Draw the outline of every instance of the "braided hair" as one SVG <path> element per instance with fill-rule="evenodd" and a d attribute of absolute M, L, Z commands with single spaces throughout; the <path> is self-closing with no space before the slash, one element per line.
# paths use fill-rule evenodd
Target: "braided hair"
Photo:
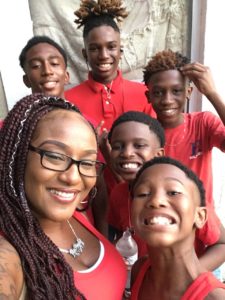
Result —
<path fill-rule="evenodd" d="M 115 18 L 119 24 L 128 14 L 125 8 L 122 7 L 122 0 L 98 0 L 97 2 L 93 0 L 81 0 L 80 8 L 73 13 L 78 17 L 74 22 L 78 24 L 78 28 L 84 26 L 83 35 L 84 39 L 93 28 L 105 25 L 112 27 L 115 31 L 120 32 L 119 28 L 117 24 L 114 20 Z"/>
<path fill-rule="evenodd" d="M 30 211 L 24 189 L 24 177 L 28 147 L 37 124 L 40 119 L 49 112 L 55 109 L 64 109 L 73 111 L 80 113 L 78 109 L 70 103 L 60 98 L 44 96 L 40 94 L 33 94 L 22 99 L 16 103 L 14 107 L 8 114 L 4 121 L 3 127 L 0 132 L 0 142 L 1 146 L 0 157 L 0 176 L 1 180 L 0 191 L 0 229 L 6 237 L 9 242 L 15 247 L 20 256 L 29 299 L 37 300 L 46 299 L 52 300 L 78 299 L 86 299 L 76 288 L 74 284 L 73 271 L 57 247 L 47 236 L 43 231 L 38 221 Z"/>
<path fill-rule="evenodd" d="M 166 50 L 159 52 L 153 56 L 144 69 L 143 73 L 144 75 L 144 82 L 146 86 L 147 86 L 149 82 L 152 75 L 156 73 L 161 71 L 174 70 L 178 70 L 183 66 L 189 63 L 190 62 L 189 58 L 185 57 L 181 53 L 177 52 L 173 52 L 172 50 Z"/>

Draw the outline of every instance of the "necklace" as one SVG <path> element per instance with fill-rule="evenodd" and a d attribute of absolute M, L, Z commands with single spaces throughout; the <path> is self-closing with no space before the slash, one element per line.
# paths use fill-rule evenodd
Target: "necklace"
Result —
<path fill-rule="evenodd" d="M 69 254 L 75 258 L 81 255 L 83 251 L 85 244 L 80 238 L 78 238 L 74 230 L 69 221 L 68 219 L 67 222 L 72 232 L 76 238 L 76 241 L 75 241 L 70 249 L 67 249 L 59 248 L 60 251 L 64 253 Z"/>
<path fill-rule="evenodd" d="M 107 100 L 110 100 L 111 98 L 111 93 L 113 81 L 113 79 L 110 84 L 110 87 L 108 87 L 105 85 L 103 85 L 107 96 Z"/>

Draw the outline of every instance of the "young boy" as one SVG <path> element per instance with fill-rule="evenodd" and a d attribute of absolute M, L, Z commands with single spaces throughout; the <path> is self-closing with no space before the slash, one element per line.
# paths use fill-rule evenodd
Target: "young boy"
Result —
<path fill-rule="evenodd" d="M 146 163 L 138 173 L 136 178 L 131 188 L 132 204 L 132 218 L 135 229 L 137 233 L 148 245 L 148 256 L 138 260 L 134 266 L 132 272 L 132 283 L 131 300 L 159 299 L 169 300 L 170 299 L 189 300 L 212 299 L 225 299 L 225 285 L 219 281 L 205 268 L 200 263 L 194 249 L 195 232 L 196 228 L 202 228 L 207 218 L 207 210 L 205 200 L 205 193 L 202 183 L 192 171 L 178 161 L 167 157 L 157 157 Z"/>
<path fill-rule="evenodd" d="M 69 83 L 69 74 L 67 70 L 67 57 L 66 53 L 62 47 L 50 38 L 46 36 L 35 36 L 29 40 L 21 52 L 19 58 L 20 65 L 25 73 L 23 77 L 23 80 L 26 86 L 32 90 L 32 93 L 42 93 L 53 96 L 64 97 L 64 86 Z"/>
<path fill-rule="evenodd" d="M 144 81 L 148 89 L 146 93 L 148 100 L 152 105 L 157 115 L 157 119 L 159 120 L 165 131 L 166 140 L 165 147 L 165 154 L 179 160 L 193 170 L 203 182 L 206 192 L 206 203 L 210 211 L 214 212 L 212 185 L 212 148 L 216 147 L 225 152 L 225 104 L 216 89 L 209 68 L 199 63 L 189 63 L 188 59 L 179 53 L 170 50 L 157 53 L 149 62 L 145 68 L 144 73 Z M 191 82 L 193 82 L 200 92 L 205 95 L 212 104 L 218 113 L 219 117 L 209 112 L 204 112 L 184 113 L 184 109 L 186 102 L 190 97 L 192 90 Z M 215 242 L 220 234 L 217 226 L 207 228 L 208 222 L 201 231 L 202 236 L 199 238 L 203 240 L 206 233 L 211 240 L 210 245 Z M 204 251 L 204 245 L 198 245 L 198 255 Z M 209 218 L 212 218 L 210 213 Z M 218 224 L 220 223 L 217 217 Z"/>
<path fill-rule="evenodd" d="M 127 227 L 132 228 L 132 225 L 130 219 L 130 207 L 129 186 L 135 178 L 136 174 L 143 164 L 150 159 L 156 156 L 160 156 L 164 155 L 164 151 L 163 147 L 165 142 L 164 131 L 162 127 L 158 121 L 144 113 L 136 111 L 130 111 L 125 113 L 115 120 L 109 133 L 108 137 L 111 148 L 111 161 L 113 170 L 125 181 L 115 186 L 110 195 L 108 220 L 110 227 L 110 233 L 114 233 L 117 232 L 117 239 Z M 146 253 L 145 243 L 141 242 L 134 236 L 138 244 L 139 256 Z M 109 238 L 113 241 L 114 236 Z"/>

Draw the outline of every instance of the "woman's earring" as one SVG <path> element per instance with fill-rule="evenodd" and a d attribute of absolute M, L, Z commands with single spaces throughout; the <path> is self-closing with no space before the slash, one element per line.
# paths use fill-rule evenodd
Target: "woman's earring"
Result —
<path fill-rule="evenodd" d="M 89 193 L 89 203 L 92 203 L 93 200 L 96 196 L 97 192 L 97 188 L 95 185 Z"/>
<path fill-rule="evenodd" d="M 98 187 L 94 186 L 89 193 L 88 197 L 86 198 L 82 201 L 80 203 L 82 207 L 82 208 L 77 207 L 76 210 L 77 211 L 81 212 L 85 211 L 91 206 L 92 202 L 95 197 L 97 193 L 97 188 Z M 84 207 L 83 204 L 86 204 Z"/>

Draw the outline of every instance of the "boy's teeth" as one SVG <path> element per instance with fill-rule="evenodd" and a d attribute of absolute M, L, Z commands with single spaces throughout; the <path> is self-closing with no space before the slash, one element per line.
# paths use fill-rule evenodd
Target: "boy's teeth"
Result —
<path fill-rule="evenodd" d="M 126 163 L 128 164 L 123 164 L 122 167 L 126 169 L 134 169 L 138 168 L 138 164 L 134 163 Z"/>
<path fill-rule="evenodd" d="M 149 224 L 152 225 L 170 225 L 172 224 L 172 220 L 162 216 L 157 216 L 159 217 L 153 217 L 153 218 L 149 220 Z"/>

